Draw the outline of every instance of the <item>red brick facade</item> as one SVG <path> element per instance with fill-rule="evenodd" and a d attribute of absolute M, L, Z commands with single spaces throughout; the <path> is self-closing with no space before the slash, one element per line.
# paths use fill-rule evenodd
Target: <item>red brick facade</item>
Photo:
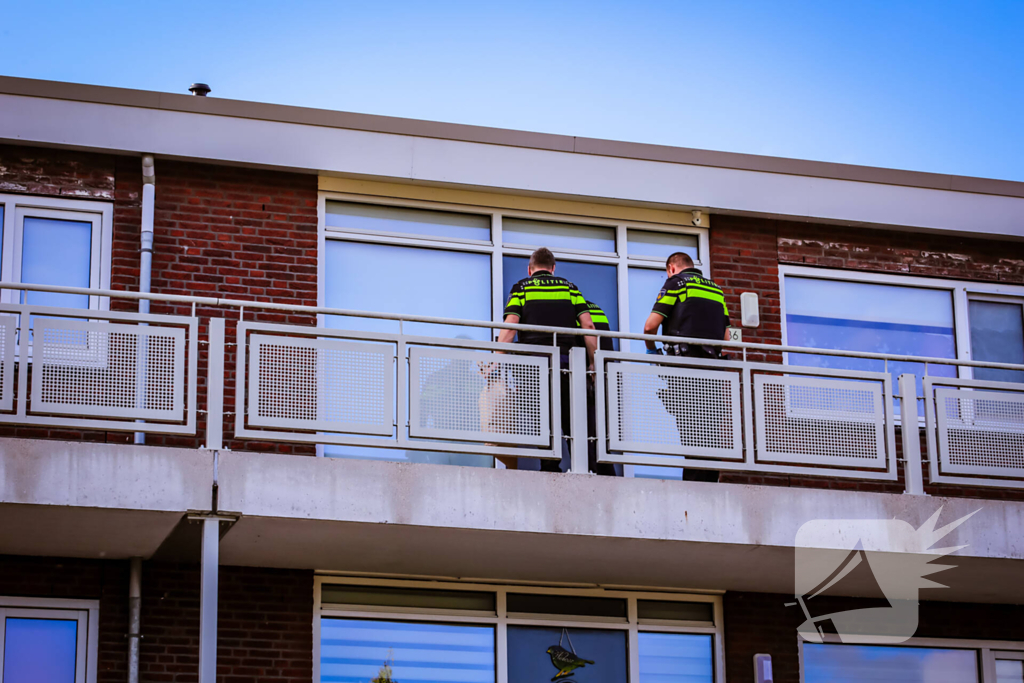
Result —
<path fill-rule="evenodd" d="M 292 304 L 317 304 L 317 180 L 311 175 L 158 160 L 156 166 L 155 236 L 152 291 L 165 294 L 214 295 Z M 760 297 L 761 326 L 743 331 L 745 341 L 781 343 L 783 325 L 779 287 L 779 264 L 790 264 L 1024 284 L 1024 259 L 1001 241 L 715 215 L 710 237 L 712 275 L 726 291 L 729 307 L 738 318 L 740 292 L 753 291 Z M 0 145 L 0 191 L 113 201 L 112 288 L 134 291 L 138 288 L 142 180 L 140 158 Z M 228 319 L 225 395 L 225 446 L 237 450 L 312 454 L 312 447 L 234 440 L 235 309 L 198 309 L 204 323 L 200 331 L 199 406 L 205 406 L 206 320 L 210 315 Z M 724 474 L 723 481 L 764 484 L 797 485 L 899 492 L 903 485 L 803 477 Z M 131 434 L 52 429 L 4 427 L 0 435 L 33 438 L 128 442 Z M 205 413 L 199 413 L 196 437 L 149 435 L 147 443 L 194 448 L 204 443 Z M 248 320 L 311 325 L 313 316 L 249 309 L 245 312 Z M 960 488 L 944 488 L 950 494 L 1019 498 L 1013 491 L 985 492 Z M 152 313 L 190 314 L 190 306 L 153 303 Z M 750 352 L 750 359 L 780 361 L 779 354 Z M 134 311 L 134 301 L 114 301 L 113 307 Z"/>
<path fill-rule="evenodd" d="M 312 678 L 312 636 L 313 574 L 309 571 L 225 567 L 220 568 L 218 639 L 218 681 L 225 683 L 254 683 L 261 680 L 279 683 L 308 683 Z M 99 600 L 98 683 L 124 683 L 127 679 L 128 561 L 91 560 L 0 556 L 0 596 L 48 597 Z M 144 562 L 142 578 L 140 680 L 155 683 L 193 683 L 198 680 L 199 600 L 199 570 L 197 566 Z"/>
<path fill-rule="evenodd" d="M 724 607 L 726 668 L 729 683 L 754 683 L 753 655 L 760 653 L 771 654 L 775 683 L 800 683 L 799 640 L 797 629 L 806 618 L 798 606 L 785 606 L 795 600 L 790 595 L 736 592 L 724 594 Z M 920 625 L 915 636 L 922 638 L 936 638 L 1013 641 L 1024 642 L 1024 606 L 925 601 L 920 603 L 919 612 Z M 814 614 L 822 614 L 879 605 L 876 601 L 821 597 Z"/>
<path fill-rule="evenodd" d="M 176 162 L 159 160 L 156 166 L 155 239 L 151 289 L 154 293 L 229 297 L 301 305 L 317 305 L 317 182 L 315 176 Z M 138 292 L 142 180 L 140 159 L 0 145 L 0 191 L 114 201 L 111 277 L 112 288 Z M 119 442 L 129 442 L 132 434 L 58 429 L 0 427 L 0 436 Z M 313 454 L 312 447 L 233 441 L 234 382 L 225 382 L 225 446 L 233 449 Z M 149 435 L 146 443 L 194 448 L 204 443 L 205 413 L 199 413 L 197 437 Z M 248 309 L 246 320 L 307 325 L 316 324 L 313 316 Z M 238 309 L 198 309 L 197 315 L 228 318 L 228 342 L 232 341 Z M 206 346 L 199 347 L 199 406 L 205 406 Z M 190 306 L 153 303 L 151 313 L 190 315 Z M 226 372 L 233 377 L 235 346 L 226 348 Z M 111 306 L 116 310 L 137 310 L 134 302 L 116 299 Z M 200 331 L 200 344 L 205 344 L 207 332 L 205 322 Z"/>

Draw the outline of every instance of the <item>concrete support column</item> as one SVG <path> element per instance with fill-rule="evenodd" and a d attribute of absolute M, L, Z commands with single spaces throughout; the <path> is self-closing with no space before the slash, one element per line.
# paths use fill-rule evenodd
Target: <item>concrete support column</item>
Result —
<path fill-rule="evenodd" d="M 215 517 L 202 518 L 201 582 L 200 611 L 199 683 L 215 683 L 217 664 L 217 625 L 219 562 L 220 519 Z"/>

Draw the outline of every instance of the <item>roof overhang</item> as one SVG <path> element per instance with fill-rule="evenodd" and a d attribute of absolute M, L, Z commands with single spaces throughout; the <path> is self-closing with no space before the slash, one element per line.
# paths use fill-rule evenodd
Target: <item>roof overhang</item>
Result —
<path fill-rule="evenodd" d="M 162 157 L 348 177 L 356 177 L 675 208 L 698 208 L 709 212 L 830 223 L 947 232 L 993 238 L 1024 238 L 1024 183 L 1020 183 L 653 146 L 223 100 L 0 77 L 0 139 L 9 142 L 128 154 L 151 153 Z"/>

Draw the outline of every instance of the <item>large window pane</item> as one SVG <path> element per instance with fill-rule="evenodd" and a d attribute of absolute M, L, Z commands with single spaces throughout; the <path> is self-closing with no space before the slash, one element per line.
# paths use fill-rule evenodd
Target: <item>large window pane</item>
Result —
<path fill-rule="evenodd" d="M 323 618 L 321 622 L 321 682 L 367 683 L 373 679 L 388 679 L 402 683 L 492 683 L 495 679 L 495 634 L 492 626 L 464 626 L 422 623 Z"/>
<path fill-rule="evenodd" d="M 328 307 L 357 310 L 481 320 L 487 321 L 491 319 L 490 255 L 432 249 L 328 240 L 326 247 L 325 301 Z M 490 467 L 494 460 L 488 456 L 442 452 L 342 446 L 325 446 L 325 454 L 330 456 Z M 402 330 L 408 334 L 468 339 L 486 341 L 490 339 L 489 329 L 484 328 L 418 323 L 405 323 Z M 398 322 L 394 321 L 344 316 L 330 316 L 327 321 L 329 327 L 353 330 L 399 332 Z"/>
<path fill-rule="evenodd" d="M 598 305 L 607 315 L 611 330 L 619 330 L 618 301 L 616 267 L 612 265 L 583 263 L 563 260 L 557 262 L 556 275 L 563 277 L 575 284 L 586 299 Z M 513 284 L 527 276 L 527 269 L 529 261 L 528 257 L 504 256 L 503 261 L 503 296 L 505 301 Z"/>
<path fill-rule="evenodd" d="M 3 241 L 4 220 L 4 216 L 5 206 L 0 203 L 0 247 L 2 247 Z M 4 274 L 2 270 L 2 258 L 0 258 L 0 278 L 2 278 Z M 2 253 L 2 248 L 0 248 L 0 253 Z"/>
<path fill-rule="evenodd" d="M 969 315 L 971 335 L 972 360 L 979 361 L 1024 364 L 1024 305 L 1017 303 L 1009 303 L 982 301 L 969 301 Z M 1024 371 L 1005 370 L 986 368 L 974 368 L 974 379 L 993 381 L 1024 382 Z"/>
<path fill-rule="evenodd" d="M 640 683 L 711 683 L 713 678 L 712 636 L 707 635 L 645 633 L 638 633 Z"/>
<path fill-rule="evenodd" d="M 61 620 L 22 618 L 7 618 L 4 642 L 3 683 L 75 683 L 77 635 L 78 623 L 74 620 Z"/>
<path fill-rule="evenodd" d="M 788 276 L 785 280 L 785 301 L 788 344 L 792 346 L 945 358 L 956 358 L 956 353 L 952 293 L 944 290 Z M 789 354 L 789 362 L 795 365 L 883 372 L 885 361 L 807 354 Z M 894 385 L 901 373 L 915 373 L 918 377 L 918 393 L 923 396 L 921 381 L 924 364 L 909 362 L 888 362 Z M 955 366 L 931 365 L 929 375 L 951 377 L 956 375 Z M 919 401 L 919 408 L 923 415 L 923 401 Z"/>
<path fill-rule="evenodd" d="M 658 295 L 667 278 L 664 270 L 637 268 L 628 269 L 629 297 L 629 331 L 633 333 L 642 334 L 644 330 L 644 325 L 652 310 Z M 629 351 L 636 353 L 644 353 L 646 348 L 645 343 L 641 341 L 633 340 L 629 342 Z"/>
<path fill-rule="evenodd" d="M 660 259 L 666 259 L 675 252 L 682 252 L 688 254 L 694 262 L 698 262 L 698 238 L 694 235 L 655 231 L 649 231 L 629 229 L 627 233 L 628 248 L 627 252 L 630 257 L 637 256 L 656 257 Z"/>
<path fill-rule="evenodd" d="M 509 626 L 507 630 L 508 662 L 508 683 L 544 683 L 552 680 L 561 672 L 560 679 L 584 681 L 588 683 L 624 683 L 627 679 L 626 631 L 548 627 Z"/>
<path fill-rule="evenodd" d="M 328 240 L 326 246 L 325 302 L 328 307 L 387 313 L 432 316 L 491 321 L 490 255 L 432 249 Z M 402 327 L 407 334 L 465 338 L 485 341 L 489 339 L 489 330 L 481 328 L 415 323 L 407 323 Z M 328 321 L 329 327 L 368 331 L 398 331 L 398 322 L 354 317 L 331 316 Z"/>
<path fill-rule="evenodd" d="M 429 236 L 484 241 L 490 241 L 490 216 L 377 205 L 330 201 L 326 203 L 325 225 L 329 227 L 339 227 L 353 230 Z"/>
<path fill-rule="evenodd" d="M 25 217 L 23 227 L 21 279 L 23 283 L 81 287 L 89 287 L 91 282 L 91 261 L 92 227 L 91 222 L 59 220 L 45 218 Z M 88 308 L 88 296 L 43 292 L 26 292 L 26 302 L 31 304 L 75 308 Z"/>
<path fill-rule="evenodd" d="M 806 643 L 803 647 L 805 678 L 806 683 L 978 683 L 977 655 L 975 650 L 819 644 Z"/>
<path fill-rule="evenodd" d="M 579 251 L 616 252 L 615 228 L 561 223 L 518 218 L 504 217 L 502 223 L 502 243 L 535 247 L 546 247 L 553 250 L 561 249 Z"/>

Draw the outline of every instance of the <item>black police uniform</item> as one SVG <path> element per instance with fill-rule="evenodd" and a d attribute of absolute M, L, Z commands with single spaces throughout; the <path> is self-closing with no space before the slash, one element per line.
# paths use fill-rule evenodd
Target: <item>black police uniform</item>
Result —
<path fill-rule="evenodd" d="M 577 327 L 579 316 L 589 312 L 584 298 L 577 287 L 572 283 L 547 271 L 535 271 L 532 275 L 513 284 L 503 316 L 518 315 L 520 324 L 559 327 Z M 568 372 L 560 372 L 562 434 L 570 436 L 569 389 Z M 522 331 L 517 334 L 517 343 L 544 345 L 551 346 L 556 335 L 542 332 Z M 575 335 L 565 334 L 557 337 L 562 371 L 568 369 L 568 353 L 577 342 Z M 540 468 L 545 471 L 561 471 L 559 463 L 553 460 L 543 460 Z M 524 469 L 530 465 L 521 458 L 518 465 Z"/>
<path fill-rule="evenodd" d="M 662 332 L 665 336 L 674 336 L 718 340 L 722 340 L 729 325 L 729 315 L 723 291 L 711 280 L 704 277 L 699 269 L 689 268 L 668 278 L 660 292 L 652 311 L 663 317 Z M 680 344 L 666 344 L 666 353 L 671 355 L 701 357 L 716 357 L 720 355 L 717 347 Z"/>
<path fill-rule="evenodd" d="M 729 315 L 723 291 L 710 279 L 703 277 L 701 271 L 695 268 L 688 268 L 669 278 L 659 293 L 653 312 L 663 316 L 662 331 L 665 336 L 676 336 L 702 339 L 723 340 L 729 324 Z M 658 391 L 668 411 L 676 418 L 682 444 L 688 425 L 703 408 L 686 399 L 688 394 L 682 378 L 665 376 L 667 388 Z M 721 356 L 719 347 L 707 345 L 683 344 L 665 344 L 665 351 L 669 355 L 709 358 L 717 358 Z M 684 469 L 683 480 L 718 482 L 719 472 L 711 470 Z"/>
<path fill-rule="evenodd" d="M 603 476 L 622 476 L 622 464 L 597 463 L 596 424 L 596 406 L 595 387 L 592 382 L 587 382 L 588 448 L 588 461 L 589 471 Z M 603 310 L 593 302 L 586 302 L 595 329 L 611 331 L 607 316 Z M 615 351 L 613 337 L 598 337 L 599 349 L 605 351 Z M 585 346 L 584 339 L 581 335 L 578 339 L 578 345 Z"/>

